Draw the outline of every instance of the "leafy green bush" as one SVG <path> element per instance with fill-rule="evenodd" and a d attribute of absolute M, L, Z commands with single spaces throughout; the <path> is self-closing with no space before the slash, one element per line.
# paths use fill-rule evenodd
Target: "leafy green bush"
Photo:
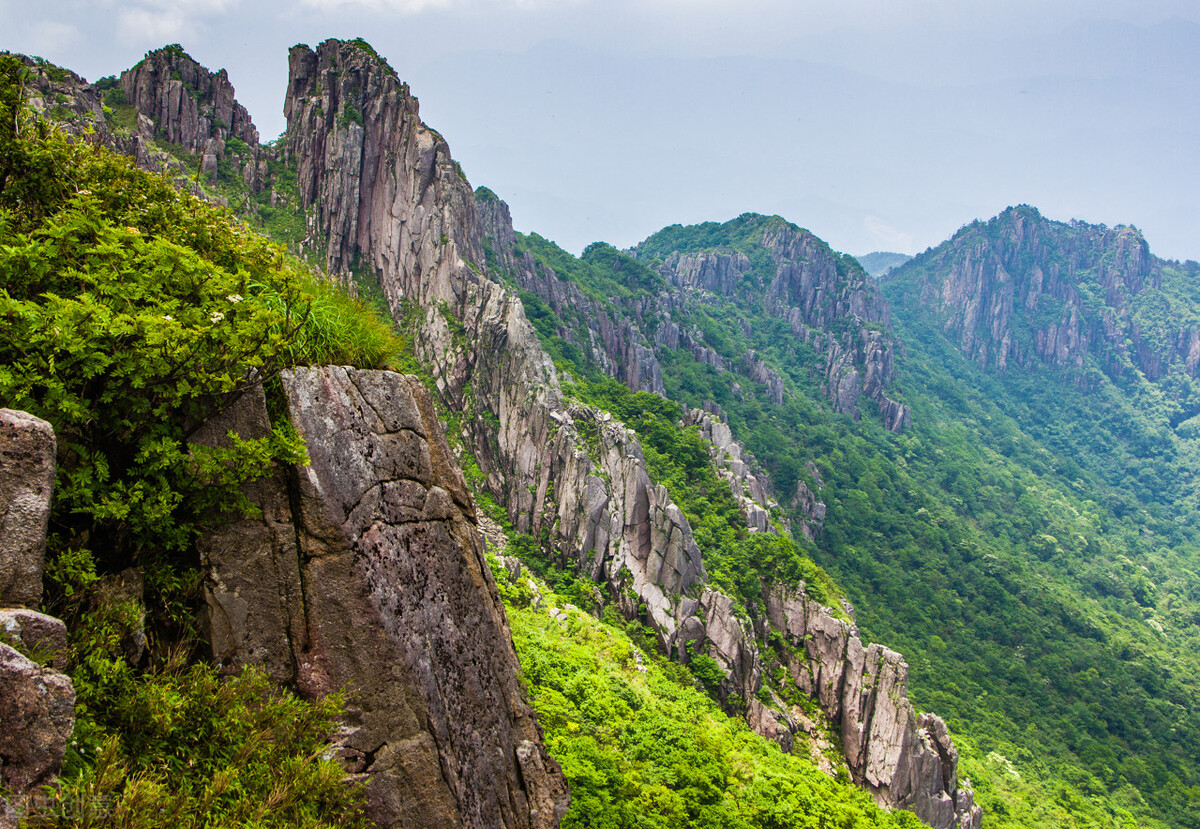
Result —
<path fill-rule="evenodd" d="M 223 678 L 210 665 L 188 664 L 178 653 L 157 671 L 135 675 L 121 657 L 89 655 L 88 680 L 77 670 L 74 676 L 81 713 L 58 786 L 21 823 L 28 827 L 173 827 L 180 824 L 194 826 L 322 827 L 362 825 L 357 789 L 348 785 L 337 762 L 323 755 L 341 708 L 336 695 L 308 703 L 279 688 L 260 670 L 247 668 L 238 676 Z"/>

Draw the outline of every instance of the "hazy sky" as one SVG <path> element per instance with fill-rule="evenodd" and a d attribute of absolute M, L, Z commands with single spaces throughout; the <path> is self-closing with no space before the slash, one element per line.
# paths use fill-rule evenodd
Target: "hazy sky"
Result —
<path fill-rule="evenodd" d="M 822 0 L 208 0 L 0 0 L 0 47 L 40 55 L 93 79 L 128 68 L 149 49 L 177 41 L 210 70 L 225 67 L 265 139 L 281 133 L 288 46 L 364 35 L 414 89 L 424 120 L 443 134 L 474 185 L 485 184 L 510 203 L 517 229 L 538 232 L 575 252 L 596 239 L 627 247 L 667 224 L 729 219 L 745 211 L 781 214 L 851 254 L 891 249 L 911 253 L 940 242 L 971 219 L 990 217 L 1011 204 L 1032 203 L 1050 218 L 1137 225 L 1160 256 L 1200 259 L 1200 10 L 1196 0 Z"/>

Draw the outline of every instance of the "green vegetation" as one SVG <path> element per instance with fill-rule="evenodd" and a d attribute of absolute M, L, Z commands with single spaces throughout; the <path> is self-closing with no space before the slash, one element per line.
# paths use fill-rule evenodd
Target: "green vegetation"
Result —
<path fill-rule="evenodd" d="M 1167 434 L 1170 418 L 1186 424 L 1190 387 L 1177 378 L 1174 397 L 1135 390 L 1132 409 L 1127 392 L 1110 384 L 1093 393 L 1053 371 L 995 375 L 962 358 L 941 333 L 941 326 L 913 315 L 920 292 L 899 282 L 888 285 L 906 354 L 892 392 L 913 407 L 913 428 L 901 435 L 889 433 L 869 411 L 859 423 L 830 411 L 820 387 L 824 358 L 794 336 L 760 299 L 773 276 L 759 240 L 783 220 L 746 216 L 725 224 L 667 228 L 637 248 L 643 260 L 714 249 L 742 251 L 756 267 L 733 301 L 718 297 L 672 310 L 673 321 L 700 334 L 732 367 L 723 372 L 697 362 L 689 352 L 658 349 L 667 397 L 690 408 L 711 400 L 722 406 L 735 433 L 764 464 L 785 507 L 799 480 L 817 490 L 806 463 L 814 463 L 824 483 L 825 529 L 810 555 L 833 575 L 855 605 L 864 637 L 902 651 L 910 666 L 910 691 L 916 705 L 944 715 L 964 746 L 964 772 L 974 780 L 990 826 L 1195 826 L 1200 807 L 1199 628 L 1195 527 L 1183 515 L 1163 506 L 1195 473 L 1187 452 Z M 564 334 L 586 343 L 581 322 L 525 302 L 552 355 L 586 387 L 605 388 L 584 351 L 562 344 Z M 1163 270 L 1172 301 L 1137 306 L 1148 327 L 1187 319 L 1190 280 L 1185 265 Z M 751 348 L 785 379 L 784 404 L 775 406 L 747 375 L 739 357 Z M 593 397 L 641 426 L 639 436 L 653 447 L 653 425 L 675 416 L 663 400 L 641 412 Z M 684 509 L 701 523 L 722 513 L 711 503 Z M 718 573 L 720 555 L 704 549 L 706 565 Z M 693 496 L 676 483 L 671 494 L 685 504 Z M 853 277 L 858 266 L 842 256 L 837 266 Z M 654 472 L 669 482 L 681 463 Z M 1153 420 L 1143 420 L 1146 401 L 1158 406 Z M 778 566 L 748 558 L 737 567 Z M 668 451 L 686 466 L 686 453 L 671 445 Z M 739 571 L 736 577 L 749 586 L 757 575 Z"/>
<path fill-rule="evenodd" d="M 193 541 L 204 528 L 250 509 L 239 487 L 281 462 L 301 462 L 304 448 L 286 421 L 277 421 L 270 436 L 217 449 L 188 442 L 198 426 L 232 396 L 260 382 L 269 385 L 282 367 L 312 361 L 386 366 L 404 346 L 387 324 L 327 284 L 315 284 L 276 247 L 240 226 L 228 213 L 175 190 L 167 179 L 137 170 L 132 161 L 85 142 L 73 142 L 28 115 L 22 101 L 23 66 L 14 58 L 0 58 L 0 373 L 0 400 L 49 420 L 58 434 L 59 461 L 48 543 L 47 610 L 67 621 L 71 644 L 69 672 L 78 691 L 77 730 L 59 797 L 63 806 L 104 798 L 116 812 L 86 825 L 167 826 L 184 816 L 205 825 L 320 826 L 354 822 L 355 805 L 335 762 L 317 759 L 337 713 L 337 699 L 304 703 L 252 672 L 224 681 L 211 666 L 186 663 L 197 643 L 193 624 L 200 577 Z M 145 578 L 144 603 L 118 599 L 106 587 L 110 576 L 132 566 Z M 128 638 L 143 628 L 148 650 L 140 659 L 129 656 Z"/>
<path fill-rule="evenodd" d="M 493 572 L 505 602 L 526 684 L 551 754 L 560 762 L 572 790 L 571 808 L 563 822 L 563 829 L 713 827 L 740 829 L 798 827 L 921 827 L 910 812 L 883 812 L 857 787 L 819 772 L 808 757 L 784 754 L 776 745 L 752 733 L 740 719 L 724 714 L 698 687 L 694 675 L 680 665 L 638 648 L 623 630 L 571 608 L 541 585 L 545 600 L 560 607 L 557 617 L 532 606 L 527 574 L 516 580 L 493 560 Z"/>
<path fill-rule="evenodd" d="M 808 594 L 826 606 L 839 607 L 840 592 L 833 582 L 787 534 L 750 533 L 726 482 L 717 476 L 709 456 L 709 445 L 701 438 L 697 428 L 683 429 L 677 422 L 683 414 L 678 404 L 648 392 L 633 393 L 624 385 L 607 377 L 594 381 L 582 381 L 565 389 L 589 404 L 610 412 L 638 434 L 652 480 L 667 486 L 673 500 L 685 513 L 701 550 L 710 581 L 739 599 L 745 608 L 759 613 L 764 607 L 762 592 L 764 581 L 796 585 L 806 582 Z"/>

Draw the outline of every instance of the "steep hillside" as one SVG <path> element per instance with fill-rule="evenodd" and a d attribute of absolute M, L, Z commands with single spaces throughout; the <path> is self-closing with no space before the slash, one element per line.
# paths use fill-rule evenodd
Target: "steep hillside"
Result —
<path fill-rule="evenodd" d="M 829 358 L 784 327 L 768 287 L 794 267 L 767 256 L 749 228 L 782 221 L 745 216 L 730 224 L 667 229 L 636 248 L 636 264 L 594 245 L 577 261 L 535 236 L 513 241 L 525 261 L 526 305 L 552 353 L 574 375 L 608 373 L 630 382 L 635 364 L 640 376 L 660 377 L 667 397 L 720 413 L 761 464 L 754 478 L 769 485 L 796 531 L 816 540 L 810 552 L 849 592 L 860 625 L 876 639 L 899 644 L 910 660 L 915 694 L 953 715 L 951 724 L 972 737 L 971 773 L 994 825 L 1118 825 L 1129 820 L 1185 825 L 1195 790 L 1195 683 L 1186 665 L 1195 659 L 1189 525 L 1166 520 L 1147 528 L 1114 488 L 1062 455 L 1043 437 L 1056 423 L 1043 418 L 1012 419 L 1037 403 L 1028 383 L 1008 397 L 995 392 L 984 371 L 961 359 L 948 342 L 940 352 L 925 347 L 942 326 L 916 320 L 896 329 L 905 354 L 887 390 L 913 408 L 908 428 L 897 436 L 883 419 L 845 417 L 828 389 Z M 896 333 L 862 317 L 887 318 L 864 302 L 828 325 L 863 330 L 880 342 L 896 342 Z M 1075 396 L 1077 423 L 1062 417 L 1057 429 L 1087 434 L 1087 393 Z M 903 277 L 885 287 L 897 291 L 896 309 L 932 305 L 903 295 Z M 692 280 L 680 278 L 679 262 L 707 262 Z M 738 261 L 755 279 L 735 281 L 727 264 Z M 1043 386 L 1046 401 L 1064 399 L 1060 381 Z M 633 361 L 612 331 L 643 349 Z M 743 358 L 750 350 L 778 380 Z"/>
<path fill-rule="evenodd" d="M 692 669 L 675 675 L 709 693 L 728 714 L 743 716 L 756 731 L 739 762 L 750 777 L 783 775 L 798 802 L 785 810 L 804 822 L 864 820 L 873 825 L 911 825 L 912 817 L 892 818 L 861 796 L 840 795 L 806 807 L 807 790 L 845 790 L 851 777 L 881 806 L 908 808 L 936 827 L 978 826 L 979 816 L 945 726 L 933 715 L 918 715 L 905 696 L 906 666 L 898 653 L 862 641 L 843 608 L 828 608 L 838 590 L 769 519 L 771 502 L 740 459 L 741 450 L 717 416 L 689 412 L 708 437 L 681 428 L 677 408 L 657 397 L 637 398 L 620 385 L 563 386 L 514 295 L 488 273 L 475 198 L 441 137 L 418 120 L 416 102 L 388 65 L 363 42 L 330 42 L 292 49 L 286 143 L 264 155 L 281 163 L 267 178 L 294 182 L 305 230 L 297 245 L 340 280 L 382 299 L 415 349 L 474 493 L 506 524 L 512 542 L 532 564 L 549 567 L 583 605 Z M 313 441 L 310 470 L 288 469 L 288 498 L 269 482 L 250 493 L 264 514 L 195 542 L 206 572 L 203 623 L 207 647 L 227 670 L 254 665 L 308 697 L 348 684 L 346 720 L 335 742 L 342 765 L 367 784 L 367 814 L 383 823 L 544 825 L 564 802 L 519 697 L 505 679 L 507 630 L 491 613 L 478 563 L 473 511 L 423 409 L 417 422 L 394 381 L 295 371 L 282 375 L 287 413 L 301 436 Z M 259 153 L 216 114 L 233 99 L 225 77 L 190 65 L 182 50 L 168 46 L 121 77 L 122 105 L 136 108 L 138 136 L 175 161 L 179 186 L 220 202 L 221 148 Z M 723 793 L 706 786 L 685 810 L 692 825 L 727 825 L 718 806 L 736 801 L 740 786 Z M 860 392 L 853 333 L 827 342 L 843 363 L 834 373 L 851 408 Z M 650 806 L 661 819 L 696 780 L 665 777 Z M 819 292 L 834 273 L 794 274 L 794 291 L 814 293 L 804 313 L 826 314 Z M 569 783 L 597 788 L 571 745 L 559 743 Z M 809 746 L 825 746 L 816 762 L 841 770 L 841 781 L 813 784 Z M 766 800 L 742 816 L 746 825 L 768 825 L 782 814 Z M 773 771 L 763 734 L 797 757 Z M 467 696 L 446 693 L 456 681 L 481 691 Z M 623 797 L 615 779 L 600 786 L 605 798 Z M 575 826 L 588 820 L 586 805 L 566 816 Z M 484 590 L 483 601 L 458 601 L 468 589 Z M 153 168 L 162 156 L 136 152 L 139 162 Z M 676 496 L 661 480 L 690 481 Z M 705 554 L 720 579 L 710 582 Z M 94 91 L 76 79 L 78 96 Z M 205 156 L 218 154 L 215 176 Z M 853 288 L 837 302 L 857 302 Z M 754 568 L 750 559 L 781 565 Z M 656 737 L 647 750 L 667 749 Z"/>
<path fill-rule="evenodd" d="M 952 554 L 954 579 L 924 613 L 951 653 L 962 636 L 954 601 L 981 598 L 1000 615 L 977 632 L 1007 647 L 986 655 L 994 681 L 954 679 L 953 696 L 986 691 L 1015 724 L 1031 722 L 1085 791 L 1105 793 L 1137 814 L 1178 826 L 1194 825 L 1197 776 L 1197 609 L 1196 442 L 1192 429 L 1198 270 L 1195 264 L 1159 261 L 1135 229 L 1049 221 L 1027 206 L 964 227 L 955 237 L 892 273 L 883 286 L 906 351 L 895 382 L 914 405 L 914 421 L 935 427 L 914 432 L 922 447 L 919 454 L 905 453 L 911 470 L 920 456 L 952 513 L 965 521 L 990 554 L 964 568 L 974 555 Z M 980 564 L 1000 577 L 1000 591 L 978 592 L 969 573 Z M 1005 740 L 1027 749 L 1033 742 L 1009 727 Z M 924 568 L 936 560 L 918 550 L 914 563 Z"/>

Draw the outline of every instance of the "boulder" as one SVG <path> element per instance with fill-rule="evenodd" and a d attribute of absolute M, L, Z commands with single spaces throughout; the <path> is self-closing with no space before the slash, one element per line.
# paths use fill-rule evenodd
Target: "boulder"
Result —
<path fill-rule="evenodd" d="M 31 795 L 41 787 L 50 783 L 61 768 L 67 742 L 73 730 L 75 691 L 68 677 L 50 668 L 41 667 L 8 645 L 0 644 L 0 743 L 0 788 L 12 793 L 8 803 L 0 799 L 0 827 L 7 818 L 12 826 Z"/>
<path fill-rule="evenodd" d="M 56 439 L 50 423 L 26 413 L 9 409 L 0 409 L 0 606 L 36 607 L 41 602 L 46 533 L 55 473 Z"/>
<path fill-rule="evenodd" d="M 68 653 L 67 631 L 65 625 L 61 620 L 33 610 L 5 608 L 0 610 L 0 641 L 7 640 L 8 644 L 15 646 L 55 669 L 62 670 L 66 665 Z"/>

